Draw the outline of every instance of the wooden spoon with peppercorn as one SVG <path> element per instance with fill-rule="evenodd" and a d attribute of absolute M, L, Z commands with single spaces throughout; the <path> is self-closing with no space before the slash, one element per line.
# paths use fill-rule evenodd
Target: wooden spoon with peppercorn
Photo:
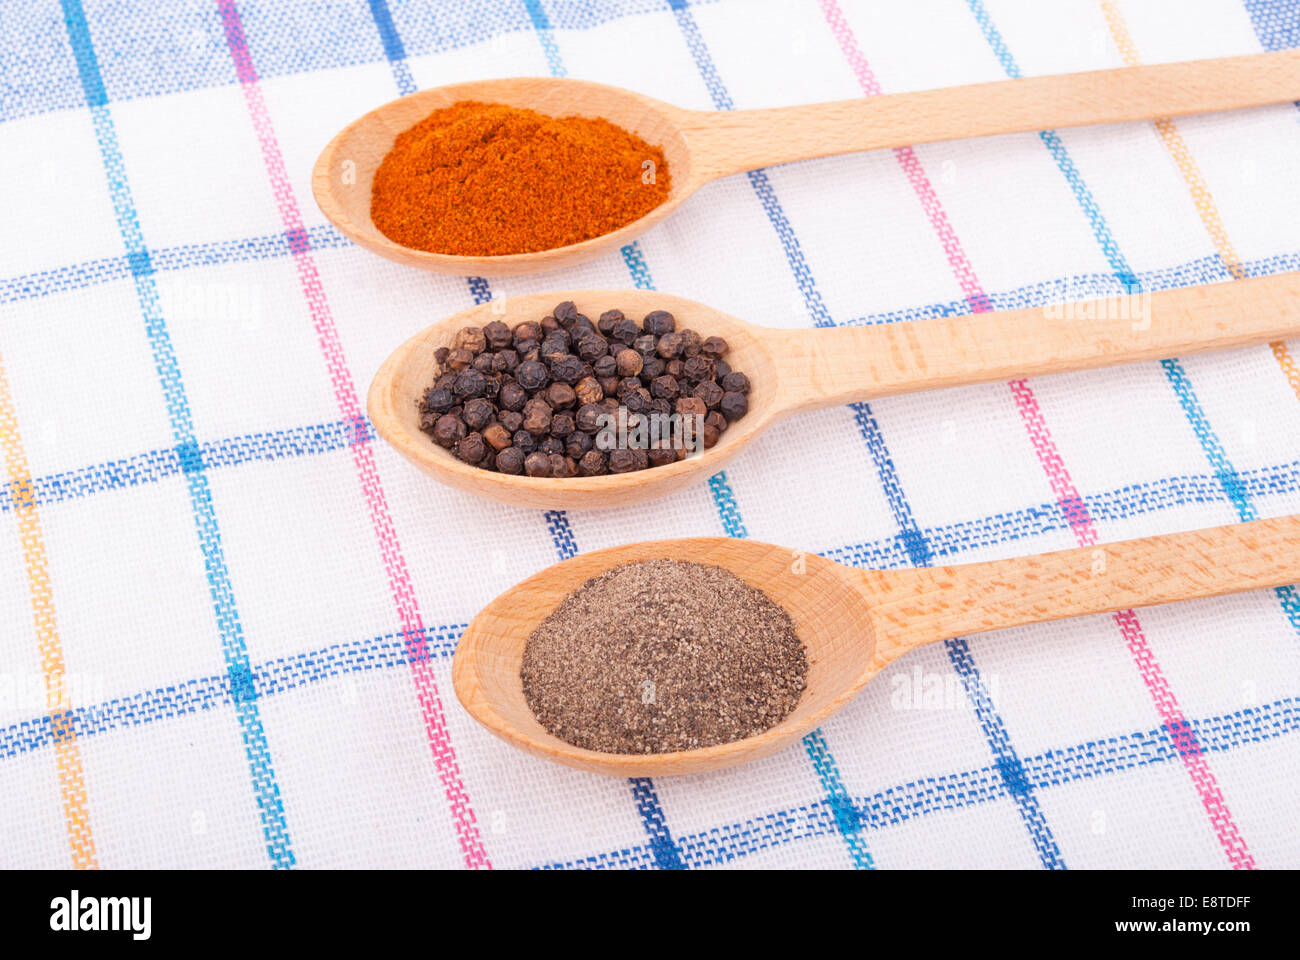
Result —
<path fill-rule="evenodd" d="M 1293 516 L 969 565 L 881 571 L 850 568 L 818 556 L 755 541 L 721 538 L 696 538 L 632 544 L 587 553 L 545 569 L 500 595 L 470 623 L 454 655 L 453 678 L 457 695 L 468 712 L 499 738 L 540 757 L 586 770 L 623 777 L 695 773 L 738 764 L 773 753 L 820 725 L 893 661 L 921 645 L 955 636 L 1059 619 L 1300 582 L 1300 516 Z M 722 567 L 766 594 L 789 614 L 807 657 L 806 686 L 792 712 L 774 726 L 754 736 L 699 749 L 643 755 L 599 752 L 574 746 L 544 730 L 528 705 L 520 676 L 527 639 L 568 594 L 592 578 L 624 563 L 665 558 Z"/>
<path fill-rule="evenodd" d="M 313 170 L 313 192 L 322 211 L 350 240 L 392 260 L 427 270 L 462 275 L 514 275 L 568 267 L 625 245 L 676 210 L 697 189 L 716 178 L 765 166 L 837 154 L 947 140 L 1234 109 L 1300 99 L 1300 49 L 1226 58 L 1053 75 L 801 106 L 739 111 L 689 111 L 623 88 L 566 78 L 508 78 L 453 84 L 416 92 L 370 111 L 337 134 L 320 155 Z M 375 173 L 399 136 L 436 111 L 469 101 L 529 109 L 553 117 L 579 116 L 606 120 L 663 151 L 670 187 L 664 200 L 638 219 L 604 233 L 559 247 L 487 256 L 457 256 L 398 244 L 378 229 L 370 216 Z M 581 188 L 582 184 L 548 183 L 552 195 Z M 514 178 L 528 178 L 528 168 L 511 172 Z"/>
<path fill-rule="evenodd" d="M 694 301 L 646 290 L 588 290 L 526 295 L 479 305 L 441 321 L 408 339 L 379 368 L 368 393 L 368 412 L 377 432 L 411 462 L 442 483 L 516 505 L 549 509 L 617 507 L 671 493 L 711 476 L 768 426 L 792 413 L 902 393 L 1047 374 L 1280 340 L 1300 335 L 1300 274 L 1289 273 L 1116 299 L 888 324 L 827 329 L 779 329 L 756 326 Z M 703 415 L 702 452 L 680 459 L 671 452 L 621 450 L 591 457 L 593 424 L 587 422 L 602 402 L 609 411 L 621 405 Z M 442 398 L 431 388 L 445 381 Z"/>

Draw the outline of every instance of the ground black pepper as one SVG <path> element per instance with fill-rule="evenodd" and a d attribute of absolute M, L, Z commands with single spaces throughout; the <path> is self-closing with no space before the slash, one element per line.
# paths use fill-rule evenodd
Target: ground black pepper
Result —
<path fill-rule="evenodd" d="M 752 736 L 780 722 L 796 707 L 806 683 L 807 657 L 788 613 L 769 597 L 723 568 L 676 560 L 660 559 L 624 564 L 586 582 L 564 600 L 527 640 L 521 673 L 525 696 L 540 724 L 560 739 L 584 748 L 613 753 L 660 753 L 699 748 Z"/>
<path fill-rule="evenodd" d="M 508 474 L 558 478 L 628 472 L 668 464 L 716 444 L 727 427 L 748 412 L 749 379 L 722 359 L 729 349 L 725 339 L 677 329 L 677 321 L 668 311 L 651 311 L 640 324 L 617 309 L 606 310 L 594 324 L 567 300 L 542 319 L 509 326 L 500 320 L 458 331 L 452 344 L 434 351 L 438 374 L 418 403 L 420 429 L 464 463 Z"/>

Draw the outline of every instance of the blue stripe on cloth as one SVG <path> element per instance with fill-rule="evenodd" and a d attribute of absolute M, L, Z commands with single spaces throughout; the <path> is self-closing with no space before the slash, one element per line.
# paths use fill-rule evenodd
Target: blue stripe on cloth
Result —
<path fill-rule="evenodd" d="M 1136 277 L 1120 250 L 1096 201 L 1056 132 L 1048 130 L 1040 131 L 1039 135 L 1067 181 L 1076 199 L 1090 223 L 1093 233 L 1121 284 L 1130 292 L 1138 289 Z M 967 0 L 968 5 L 980 28 L 1008 76 L 1014 79 L 1023 77 L 1020 68 L 983 4 L 982 0 Z"/>
<path fill-rule="evenodd" d="M 524 0 L 524 4 L 537 37 L 545 55 L 551 75 L 555 77 L 564 77 L 568 75 L 552 30 L 549 18 L 540 0 Z"/>
<path fill-rule="evenodd" d="M 776 232 L 809 315 L 817 327 L 834 325 L 807 262 L 800 242 L 772 186 L 765 169 L 748 171 L 747 176 L 763 210 Z M 698 70 L 717 110 L 735 110 L 735 105 L 714 64 L 709 50 L 685 0 L 669 0 L 669 4 Z"/>
<path fill-rule="evenodd" d="M 1229 460 L 1226 449 L 1218 437 L 1203 409 L 1180 361 L 1176 358 L 1161 360 L 1161 366 L 1198 441 L 1207 460 L 1215 472 L 1242 522 L 1258 519 L 1258 512 L 1251 503 L 1239 473 Z M 1088 188 L 1059 138 L 1047 141 L 1048 147 L 1093 227 L 1093 233 L 1121 282 L 1137 290 L 1136 279 Z M 1017 78 L 1022 74 L 1004 40 L 980 0 L 966 0 L 986 39 L 1010 76 Z M 1300 597 L 1291 585 L 1275 589 L 1276 595 L 1295 632 L 1300 636 Z M 1216 255 L 1224 274 L 1228 272 L 1220 257 Z"/>
<path fill-rule="evenodd" d="M 0 303 L 18 302 L 89 287 L 131 277 L 131 258 L 124 256 L 102 258 L 73 265 L 15 276 L 0 281 Z M 270 259 L 292 255 L 289 238 L 282 233 L 244 239 L 144 250 L 155 273 L 191 268 Z M 308 248 L 318 250 L 350 246 L 351 242 L 330 225 L 309 228 L 306 237 Z"/>
<path fill-rule="evenodd" d="M 385 55 L 400 93 L 406 95 L 415 92 L 417 88 L 408 65 L 404 45 L 394 23 L 391 11 L 386 0 L 368 0 L 370 11 L 380 38 Z"/>
<path fill-rule="evenodd" d="M 450 657 L 466 625 L 457 624 L 425 629 L 417 639 L 423 643 L 408 643 L 408 634 L 399 631 L 366 640 L 338 644 L 253 665 L 247 675 L 260 697 L 280 695 L 297 689 L 359 673 L 405 666 L 411 662 L 410 651 L 425 650 L 423 659 Z M 181 682 L 88 706 L 75 706 L 68 712 L 80 737 L 89 737 L 121 728 L 143 725 L 232 705 L 235 701 L 235 682 L 229 672 Z M 53 745 L 58 741 L 48 714 L 0 728 L 0 760 Z"/>
<path fill-rule="evenodd" d="M 179 459 L 186 478 L 193 516 L 204 558 L 212 601 L 256 800 L 259 809 L 268 855 L 276 868 L 289 868 L 295 862 L 280 794 L 257 701 L 260 694 L 254 681 L 205 470 L 194 434 L 191 410 L 160 305 L 153 273 L 127 177 L 99 67 L 80 0 L 63 0 L 64 18 L 88 102 L 118 225 L 127 253 L 156 368 L 159 375 Z"/>
<path fill-rule="evenodd" d="M 1060 850 L 1031 790 L 1018 788 L 1021 780 L 1016 778 L 1015 757 L 1005 725 L 987 697 L 977 696 L 984 687 L 964 639 L 947 640 L 947 650 L 971 697 L 988 743 L 1000 765 L 1016 805 L 1045 867 L 1064 868 Z M 868 447 L 900 531 L 900 539 L 914 565 L 928 565 L 932 553 L 919 532 L 881 432 L 868 403 L 852 404 L 859 430 Z M 764 171 L 751 171 L 748 177 L 785 251 L 786 258 L 815 326 L 834 326 L 796 235 Z M 735 106 L 685 0 L 668 0 L 684 38 L 717 110 L 732 110 Z"/>
<path fill-rule="evenodd" d="M 1292 0 L 1244 0 L 1244 4 L 1261 45 L 1271 51 L 1300 47 L 1300 7 Z"/>
<path fill-rule="evenodd" d="M 1179 748 L 1164 726 L 1125 735 L 1109 736 L 1056 748 L 1023 759 L 1017 774 L 1031 790 L 1045 790 L 1075 782 L 1181 760 Z M 872 830 L 882 830 L 938 813 L 970 808 L 1007 797 L 1009 788 L 1004 772 L 997 765 L 900 784 L 852 801 L 861 825 Z M 678 839 L 684 862 L 691 868 L 726 863 L 761 851 L 835 833 L 837 809 L 827 800 L 685 835 Z M 1263 743 L 1300 731 L 1300 698 L 1288 697 L 1257 707 L 1189 722 L 1199 745 L 1206 752 L 1225 753 L 1248 745 Z M 587 856 L 581 859 L 546 865 L 550 869 L 577 868 L 599 869 L 641 864 L 652 858 L 648 848 L 640 847 Z"/>
<path fill-rule="evenodd" d="M 113 102 L 233 85 L 236 81 L 225 43 L 223 26 L 210 4 L 159 4 L 135 10 L 120 4 L 94 4 L 90 11 L 92 33 L 97 37 L 108 93 Z M 267 38 L 256 45 L 254 54 L 262 80 L 384 60 L 389 52 L 370 30 L 362 5 L 331 0 L 296 0 L 291 4 L 242 4 L 241 15 L 250 36 Z M 50 4 L 5 4 L 5 27 L 0 36 L 0 121 L 79 106 L 83 94 L 57 9 Z M 397 4 L 390 14 L 404 36 L 403 48 L 408 58 L 463 48 L 498 36 L 529 32 L 533 27 L 520 0 L 485 0 L 469 5 L 460 0 L 426 0 L 417 4 Z M 660 9 L 662 0 L 621 0 L 616 4 L 574 0 L 550 0 L 555 23 L 561 28 L 587 30 L 615 20 Z"/>

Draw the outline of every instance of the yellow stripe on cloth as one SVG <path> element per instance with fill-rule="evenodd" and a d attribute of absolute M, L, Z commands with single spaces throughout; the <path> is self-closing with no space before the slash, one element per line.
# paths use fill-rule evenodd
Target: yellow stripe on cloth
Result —
<path fill-rule="evenodd" d="M 1245 269 L 1229 238 L 1213 196 L 1185 141 L 1171 118 L 1161 118 L 1154 121 L 1156 128 L 1184 178 L 1200 217 L 1230 275 L 1236 280 L 1245 277 Z M 1125 21 L 1114 0 L 1099 0 L 1113 39 L 1126 65 L 1131 66 L 1140 65 L 1140 58 Z M 1273 353 L 1283 373 L 1296 395 L 1300 400 L 1300 371 L 1284 342 L 1271 343 Z"/>
<path fill-rule="evenodd" d="M 83 869 L 98 868 L 88 811 L 84 775 L 75 732 L 70 719 L 63 652 L 58 635 L 46 551 L 36 504 L 35 489 L 22 445 L 8 381 L 0 361 L 0 444 L 5 460 L 9 486 L 18 523 L 45 686 L 47 706 L 55 743 L 57 767 L 68 839 L 74 867 Z"/>

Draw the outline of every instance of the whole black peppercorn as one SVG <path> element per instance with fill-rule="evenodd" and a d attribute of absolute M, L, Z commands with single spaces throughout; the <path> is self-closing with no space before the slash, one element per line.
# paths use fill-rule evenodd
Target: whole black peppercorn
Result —
<path fill-rule="evenodd" d="M 607 413 L 604 407 L 597 403 L 586 403 L 578 410 L 575 420 L 575 425 L 578 430 L 588 433 L 594 433 L 600 426 L 600 418 Z"/>
<path fill-rule="evenodd" d="M 512 475 L 519 475 L 523 470 L 525 455 L 523 451 L 512 446 L 504 449 L 497 453 L 495 460 L 496 468 L 502 473 Z"/>
<path fill-rule="evenodd" d="M 587 336 L 578 342 L 577 351 L 578 355 L 582 360 L 593 363 L 608 354 L 608 343 L 603 337 L 595 336 Z"/>
<path fill-rule="evenodd" d="M 642 356 L 633 349 L 624 349 L 616 354 L 617 371 L 619 375 L 625 378 L 638 376 L 643 366 Z"/>
<path fill-rule="evenodd" d="M 560 329 L 560 325 L 554 316 L 549 315 L 544 317 L 539 321 L 542 331 L 543 338 L 548 335 Z"/>
<path fill-rule="evenodd" d="M 704 339 L 702 343 L 702 350 L 703 354 L 712 359 L 720 358 L 728 352 L 728 345 L 725 339 L 715 336 L 711 336 Z"/>
<path fill-rule="evenodd" d="M 500 351 L 494 354 L 494 370 L 497 372 L 512 372 L 518 364 L 519 360 L 519 356 L 515 350 L 508 348 Z"/>
<path fill-rule="evenodd" d="M 649 334 L 645 334 L 637 337 L 632 344 L 632 348 L 644 357 L 650 356 L 654 354 L 657 346 L 657 338 Z"/>
<path fill-rule="evenodd" d="M 601 377 L 598 381 L 606 398 L 616 397 L 622 381 L 616 374 L 611 376 Z"/>
<path fill-rule="evenodd" d="M 552 408 L 543 399 L 533 398 L 527 402 L 522 412 L 524 416 L 523 429 L 535 435 L 543 435 L 549 432 L 552 419 Z"/>
<path fill-rule="evenodd" d="M 581 457 L 578 464 L 578 473 L 583 476 L 593 476 L 603 474 L 606 469 L 605 454 L 599 450 L 592 449 Z"/>
<path fill-rule="evenodd" d="M 567 412 L 555 414 L 552 419 L 550 431 L 552 436 L 563 439 L 567 437 L 574 432 L 575 424 L 573 415 Z"/>
<path fill-rule="evenodd" d="M 603 399 L 604 393 L 596 377 L 588 376 L 579 381 L 574 387 L 575 401 L 578 405 L 598 402 Z"/>
<path fill-rule="evenodd" d="M 569 330 L 572 343 L 578 343 L 588 337 L 599 335 L 594 324 L 586 316 L 580 315 Z"/>
<path fill-rule="evenodd" d="M 522 341 L 536 341 L 541 339 L 541 329 L 539 324 L 531 321 L 524 321 L 514 327 L 513 334 L 513 339 L 516 346 Z"/>
<path fill-rule="evenodd" d="M 715 378 L 720 382 L 727 375 L 733 371 L 727 360 L 719 359 L 715 361 Z"/>
<path fill-rule="evenodd" d="M 497 351 L 509 347 L 513 341 L 513 334 L 509 327 L 503 322 L 498 320 L 490 322 L 482 329 L 488 345 L 492 350 Z"/>
<path fill-rule="evenodd" d="M 471 432 L 457 443 L 454 451 L 457 458 L 469 464 L 478 464 L 487 454 L 487 446 L 482 435 L 476 432 Z"/>
<path fill-rule="evenodd" d="M 521 429 L 522 425 L 523 417 L 520 412 L 511 410 L 498 411 L 498 419 L 501 424 L 508 432 L 512 434 Z"/>
<path fill-rule="evenodd" d="M 445 366 L 450 353 L 450 348 L 444 346 L 436 349 L 434 353 L 434 358 L 439 367 Z"/>
<path fill-rule="evenodd" d="M 697 415 L 703 417 L 707 415 L 707 405 L 700 399 L 691 395 L 691 397 L 682 397 L 676 400 L 675 405 L 675 412 L 680 415 L 687 416 Z"/>
<path fill-rule="evenodd" d="M 670 447 L 658 447 L 647 450 L 648 464 L 651 467 L 666 465 L 675 461 L 676 457 L 675 451 Z"/>
<path fill-rule="evenodd" d="M 542 395 L 543 397 L 554 410 L 558 410 L 571 407 L 575 404 L 576 394 L 574 388 L 566 383 L 555 382 L 551 384 Z"/>
<path fill-rule="evenodd" d="M 526 454 L 534 451 L 537 447 L 538 442 L 535 436 L 522 428 L 515 431 L 512 437 L 512 444 Z"/>
<path fill-rule="evenodd" d="M 648 411 L 651 398 L 648 391 L 643 387 L 631 391 L 622 398 L 623 404 L 630 413 L 638 414 L 643 413 Z"/>
<path fill-rule="evenodd" d="M 633 391 L 637 390 L 641 387 L 641 383 L 638 377 L 624 377 L 618 381 L 617 389 L 614 394 L 621 400 Z M 610 392 L 606 390 L 607 396 Z"/>
<path fill-rule="evenodd" d="M 540 352 L 544 360 L 548 362 L 569 353 L 570 343 L 567 334 L 562 331 L 557 331 L 557 333 L 547 337 L 540 345 Z"/>
<path fill-rule="evenodd" d="M 485 399 L 470 399 L 463 407 L 462 418 L 470 430 L 481 431 L 491 420 L 496 412 L 492 403 Z"/>
<path fill-rule="evenodd" d="M 644 317 L 643 324 L 645 331 L 658 337 L 673 332 L 675 328 L 675 319 L 672 314 L 666 311 L 658 310 L 649 313 Z"/>
<path fill-rule="evenodd" d="M 692 396 L 699 398 L 711 409 L 717 407 L 724 395 L 723 389 L 715 382 L 711 380 L 705 380 L 697 384 L 692 391 Z"/>
<path fill-rule="evenodd" d="M 456 378 L 453 390 L 455 396 L 463 400 L 482 396 L 486 382 L 483 374 L 471 368 L 461 371 Z"/>
<path fill-rule="evenodd" d="M 577 460 L 594 447 L 591 434 L 576 429 L 565 438 L 565 454 Z"/>
<path fill-rule="evenodd" d="M 713 380 L 715 373 L 715 368 L 712 360 L 702 354 L 685 359 L 683 363 L 683 374 L 686 380 L 696 382 Z"/>
<path fill-rule="evenodd" d="M 545 365 L 536 361 L 527 361 L 519 365 L 515 372 L 515 377 L 520 386 L 529 391 L 535 391 L 544 387 L 550 379 L 550 375 Z"/>
<path fill-rule="evenodd" d="M 475 355 L 481 353 L 486 347 L 486 337 L 481 327 L 467 326 L 458 332 L 455 339 L 455 347 L 466 350 Z"/>
<path fill-rule="evenodd" d="M 659 338 L 656 349 L 658 355 L 666 361 L 675 358 L 681 353 L 683 340 L 680 334 L 670 331 Z"/>
<path fill-rule="evenodd" d="M 664 361 L 656 355 L 652 355 L 644 360 L 642 371 L 640 375 L 643 381 L 647 384 L 658 377 L 664 374 L 666 365 Z"/>
<path fill-rule="evenodd" d="M 498 403 L 501 408 L 506 410 L 517 411 L 522 409 L 528 398 L 527 391 L 516 381 L 508 381 L 502 384 L 498 396 Z"/>
<path fill-rule="evenodd" d="M 706 422 L 702 434 L 703 445 L 705 449 L 709 449 L 716 445 L 720 437 L 720 431 L 715 427 Z"/>
<path fill-rule="evenodd" d="M 606 354 L 593 362 L 593 374 L 600 379 L 617 375 L 617 363 L 613 355 Z"/>
<path fill-rule="evenodd" d="M 433 434 L 434 441 L 439 445 L 445 448 L 450 448 L 467 435 L 467 428 L 460 418 L 449 413 L 443 415 L 436 421 Z"/>
<path fill-rule="evenodd" d="M 560 453 L 549 454 L 550 475 L 555 478 L 567 478 L 575 476 L 577 471 L 577 466 L 574 460 Z"/>
<path fill-rule="evenodd" d="M 524 470 L 529 477 L 545 477 L 550 475 L 550 460 L 548 455 L 539 451 L 534 451 L 527 455 L 524 462 Z"/>
<path fill-rule="evenodd" d="M 712 410 L 706 416 L 705 421 L 706 425 L 712 426 L 720 433 L 726 430 L 729 424 L 724 415 L 720 411 Z"/>
<path fill-rule="evenodd" d="M 564 301 L 556 305 L 552 313 L 555 318 L 562 326 L 571 325 L 577 318 L 579 314 L 573 301 Z"/>
<path fill-rule="evenodd" d="M 688 329 L 680 331 L 682 339 L 682 354 L 683 358 L 688 358 L 697 355 L 702 352 L 703 341 L 700 335 L 693 330 Z"/>
<path fill-rule="evenodd" d="M 728 392 L 734 392 L 746 395 L 750 392 L 750 382 L 747 376 L 743 372 L 734 371 L 726 374 L 721 381 L 724 390 Z"/>
<path fill-rule="evenodd" d="M 556 454 L 563 454 L 565 449 L 565 445 L 563 441 L 554 437 L 547 437 L 538 444 L 538 450 L 549 455 Z"/>
<path fill-rule="evenodd" d="M 566 354 L 552 361 L 550 365 L 550 374 L 553 379 L 572 385 L 578 381 L 583 376 L 583 363 L 579 358 L 571 354 Z"/>
<path fill-rule="evenodd" d="M 468 368 L 473 362 L 475 355 L 468 350 L 461 348 L 455 348 L 450 351 L 446 361 L 446 367 L 450 370 L 458 372 Z"/>
<path fill-rule="evenodd" d="M 724 392 L 720 402 L 720 411 L 730 424 L 741 418 L 747 413 L 748 407 L 747 397 L 743 394 L 738 392 Z"/>
<path fill-rule="evenodd" d="M 452 392 L 444 388 L 434 387 L 425 392 L 421 399 L 420 408 L 422 412 L 441 414 L 447 412 L 454 403 Z"/>
<path fill-rule="evenodd" d="M 641 332 L 637 322 L 625 317 L 613 323 L 611 330 L 612 338 L 625 344 L 631 344 Z"/>
<path fill-rule="evenodd" d="M 663 375 L 654 379 L 651 384 L 651 393 L 653 398 L 661 398 L 669 400 L 675 399 L 679 392 L 679 387 L 675 378 L 667 375 Z"/>
<path fill-rule="evenodd" d="M 493 354 L 485 352 L 476 357 L 472 365 L 473 369 L 477 370 L 485 375 L 493 372 L 495 362 Z"/>
<path fill-rule="evenodd" d="M 679 380 L 683 379 L 683 369 L 684 365 L 681 360 L 676 358 L 665 363 L 665 373 L 674 377 Z"/>
<path fill-rule="evenodd" d="M 500 451 L 511 445 L 511 433 L 501 423 L 492 423 L 483 430 L 483 438 L 494 451 Z"/>
<path fill-rule="evenodd" d="M 638 467 L 634 451 L 630 449 L 618 449 L 609 452 L 607 459 L 608 468 L 610 473 L 619 474 L 635 471 Z"/>
<path fill-rule="evenodd" d="M 618 321 L 624 319 L 624 315 L 621 310 L 613 309 L 604 312 L 600 315 L 597 324 L 597 328 L 599 332 L 607 337 L 612 336 L 613 325 Z"/>

